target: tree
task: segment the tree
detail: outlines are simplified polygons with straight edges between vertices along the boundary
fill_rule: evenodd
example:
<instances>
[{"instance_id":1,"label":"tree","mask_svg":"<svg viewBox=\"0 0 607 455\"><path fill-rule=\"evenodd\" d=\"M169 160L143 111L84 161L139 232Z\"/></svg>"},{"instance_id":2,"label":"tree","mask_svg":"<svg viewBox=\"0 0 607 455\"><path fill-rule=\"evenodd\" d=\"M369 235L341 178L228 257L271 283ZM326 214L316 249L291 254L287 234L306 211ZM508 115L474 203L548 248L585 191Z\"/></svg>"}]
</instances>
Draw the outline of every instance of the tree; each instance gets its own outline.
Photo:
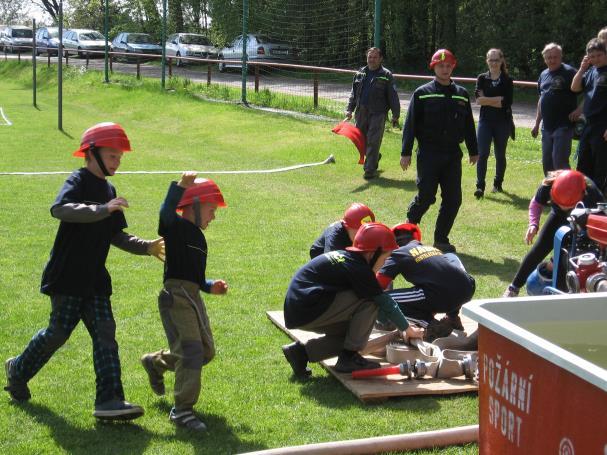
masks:
<instances>
[{"instance_id":1,"label":"tree","mask_svg":"<svg viewBox=\"0 0 607 455\"><path fill-rule=\"evenodd\" d=\"M23 22L25 18L25 0L0 0L0 24L10 24Z\"/></svg>"},{"instance_id":2,"label":"tree","mask_svg":"<svg viewBox=\"0 0 607 455\"><path fill-rule=\"evenodd\" d=\"M32 2L37 5L43 8L52 18L55 23L59 22L58 21L59 15L59 0L33 0Z\"/></svg>"}]
</instances>

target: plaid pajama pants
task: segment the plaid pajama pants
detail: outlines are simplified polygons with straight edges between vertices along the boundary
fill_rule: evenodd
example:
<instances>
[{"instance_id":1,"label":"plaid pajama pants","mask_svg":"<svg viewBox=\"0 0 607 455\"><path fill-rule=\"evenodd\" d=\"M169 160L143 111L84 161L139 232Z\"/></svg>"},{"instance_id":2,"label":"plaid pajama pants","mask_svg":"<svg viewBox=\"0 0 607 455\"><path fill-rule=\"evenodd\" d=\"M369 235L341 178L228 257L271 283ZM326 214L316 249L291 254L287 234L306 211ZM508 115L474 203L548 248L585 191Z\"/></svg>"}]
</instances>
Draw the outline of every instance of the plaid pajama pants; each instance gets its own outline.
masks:
<instances>
[{"instance_id":1,"label":"plaid pajama pants","mask_svg":"<svg viewBox=\"0 0 607 455\"><path fill-rule=\"evenodd\" d=\"M116 325L113 316L110 300L107 296L82 297L59 295L52 295L51 300L52 309L48 327L39 331L31 340L23 353L16 358L13 365L15 377L24 381L29 381L49 361L52 356L68 339L81 319L84 323L91 337L93 344L93 359L96 378L96 405L113 399L124 400L124 394L121 381L121 370L118 352L118 345L115 338Z\"/></svg>"}]
</instances>

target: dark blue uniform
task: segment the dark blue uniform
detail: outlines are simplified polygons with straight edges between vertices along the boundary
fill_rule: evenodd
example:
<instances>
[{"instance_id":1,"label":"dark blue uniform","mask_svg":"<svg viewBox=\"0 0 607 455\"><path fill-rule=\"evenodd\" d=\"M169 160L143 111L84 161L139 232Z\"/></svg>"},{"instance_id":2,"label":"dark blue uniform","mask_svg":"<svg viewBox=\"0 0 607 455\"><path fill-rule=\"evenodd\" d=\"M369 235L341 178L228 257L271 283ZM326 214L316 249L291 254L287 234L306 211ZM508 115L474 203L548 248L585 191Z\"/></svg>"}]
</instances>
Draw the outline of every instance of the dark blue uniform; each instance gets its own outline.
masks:
<instances>
[{"instance_id":1,"label":"dark blue uniform","mask_svg":"<svg viewBox=\"0 0 607 455\"><path fill-rule=\"evenodd\" d=\"M407 318L420 321L431 321L436 313L445 313L454 317L458 314L460 307L471 299L475 290L475 281L463 268L457 257L452 254L445 255L439 250L433 247L423 245L419 242L414 240L392 252L392 253L378 273L393 279L400 275L414 286L410 288L393 290L389 292Z\"/></svg>"},{"instance_id":2,"label":"dark blue uniform","mask_svg":"<svg viewBox=\"0 0 607 455\"><path fill-rule=\"evenodd\" d=\"M578 147L578 162L577 169L593 180L603 193L607 188L607 143L603 136L607 128L607 65L600 68L591 67L584 75L582 82L584 93L584 113L587 123L582 133Z\"/></svg>"},{"instance_id":3,"label":"dark blue uniform","mask_svg":"<svg viewBox=\"0 0 607 455\"><path fill-rule=\"evenodd\" d=\"M328 226L318 238L314 242L310 249L310 256L312 259L324 253L332 251L343 250L347 247L352 246L352 242L345 227L341 221L338 221Z\"/></svg>"},{"instance_id":4,"label":"dark blue uniform","mask_svg":"<svg viewBox=\"0 0 607 455\"><path fill-rule=\"evenodd\" d=\"M461 182L461 164L462 154L460 143L465 141L470 156L478 155L476 134L468 92L464 88L453 83L445 87L435 80L416 89L409 105L407 117L403 130L402 156L411 156L415 138L418 144L417 155L417 181L418 193L409 206L407 216L409 222L418 224L425 213L436 200L436 193L440 184L442 195L442 201L437 220L434 236L435 243L449 243L448 237L462 201Z\"/></svg>"}]
</instances>

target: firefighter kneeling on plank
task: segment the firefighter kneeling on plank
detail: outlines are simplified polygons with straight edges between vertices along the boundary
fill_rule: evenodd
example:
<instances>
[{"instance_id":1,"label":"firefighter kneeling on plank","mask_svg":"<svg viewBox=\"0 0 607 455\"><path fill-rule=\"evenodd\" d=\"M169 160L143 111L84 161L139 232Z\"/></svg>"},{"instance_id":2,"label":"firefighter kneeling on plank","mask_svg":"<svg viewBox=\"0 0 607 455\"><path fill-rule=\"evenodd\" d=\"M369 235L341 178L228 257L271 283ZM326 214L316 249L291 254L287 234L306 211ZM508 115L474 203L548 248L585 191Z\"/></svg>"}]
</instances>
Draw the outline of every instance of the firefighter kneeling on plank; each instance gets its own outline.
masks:
<instances>
[{"instance_id":1,"label":"firefighter kneeling on plank","mask_svg":"<svg viewBox=\"0 0 607 455\"><path fill-rule=\"evenodd\" d=\"M362 225L358 231L351 247L323 254L314 258L296 272L288 289L284 305L285 326L290 329L296 328L324 334L322 337L309 340L305 344L298 341L282 347L283 352L296 377L304 379L312 374L307 362L318 362L339 355L335 370L346 373L362 369L379 368L379 364L364 358L358 353L367 343L379 312L396 325L404 337L421 338L425 330L410 326L394 300L387 294L383 293L375 277L374 268L380 268L391 251L398 247L393 234L388 227L380 223L371 222Z\"/></svg>"},{"instance_id":2,"label":"firefighter kneeling on plank","mask_svg":"<svg viewBox=\"0 0 607 455\"><path fill-rule=\"evenodd\" d=\"M453 329L464 330L459 315L459 310L464 303L470 301L475 291L475 279L467 273L458 257L454 253L443 254L439 249L421 244L421 231L415 224L403 223L392 228L399 248L393 251L377 274L377 280L384 289L400 274L414 287L393 290L388 293L396 302L409 321L426 328L426 340L431 341L436 338L447 336ZM438 313L447 313L441 321L437 321L434 317Z\"/></svg>"}]
</instances>

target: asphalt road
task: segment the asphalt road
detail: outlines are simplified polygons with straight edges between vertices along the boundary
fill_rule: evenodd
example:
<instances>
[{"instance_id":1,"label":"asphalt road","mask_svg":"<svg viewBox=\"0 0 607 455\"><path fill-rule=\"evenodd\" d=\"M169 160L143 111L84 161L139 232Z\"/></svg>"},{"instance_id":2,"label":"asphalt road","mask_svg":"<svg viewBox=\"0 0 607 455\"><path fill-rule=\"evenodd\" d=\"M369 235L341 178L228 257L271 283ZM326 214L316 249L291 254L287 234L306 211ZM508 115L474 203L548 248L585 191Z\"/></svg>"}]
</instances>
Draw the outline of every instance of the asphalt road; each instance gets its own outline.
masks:
<instances>
[{"instance_id":1,"label":"asphalt road","mask_svg":"<svg viewBox=\"0 0 607 455\"><path fill-rule=\"evenodd\" d=\"M269 73L264 73L259 75L259 89L267 88L274 92L303 96L313 97L313 82L311 74L307 77L302 77L302 73L297 73L282 71L276 71ZM331 100L337 105L341 105L345 108L350 91L350 83L321 80L319 84L319 97ZM515 102L512 107L515 125L530 128L535 124L536 103L520 102ZM173 66L172 71L173 75L187 78L196 83L207 83L207 65L197 66L189 65L184 67ZM234 70L223 73L219 72L216 65L211 66L211 79L213 83L223 84L237 88L241 87L241 76L239 70ZM145 77L161 79L161 67L156 63L145 63L140 65L140 74ZM136 64L113 62L113 73L119 73L136 74ZM406 112L411 92L399 90L399 96L402 112ZM89 59L89 68L104 71L104 59ZM68 65L86 66L86 60L70 56ZM247 83L247 90L254 91L254 75L250 74ZM37 65L47 64L47 55L42 55L37 58ZM473 103L472 109L477 120L480 107ZM8 54L7 59L18 59L17 55ZM21 58L31 60L31 55L22 55ZM50 62L56 64L58 58L52 57ZM0 54L0 59L5 57Z\"/></svg>"}]
</instances>

